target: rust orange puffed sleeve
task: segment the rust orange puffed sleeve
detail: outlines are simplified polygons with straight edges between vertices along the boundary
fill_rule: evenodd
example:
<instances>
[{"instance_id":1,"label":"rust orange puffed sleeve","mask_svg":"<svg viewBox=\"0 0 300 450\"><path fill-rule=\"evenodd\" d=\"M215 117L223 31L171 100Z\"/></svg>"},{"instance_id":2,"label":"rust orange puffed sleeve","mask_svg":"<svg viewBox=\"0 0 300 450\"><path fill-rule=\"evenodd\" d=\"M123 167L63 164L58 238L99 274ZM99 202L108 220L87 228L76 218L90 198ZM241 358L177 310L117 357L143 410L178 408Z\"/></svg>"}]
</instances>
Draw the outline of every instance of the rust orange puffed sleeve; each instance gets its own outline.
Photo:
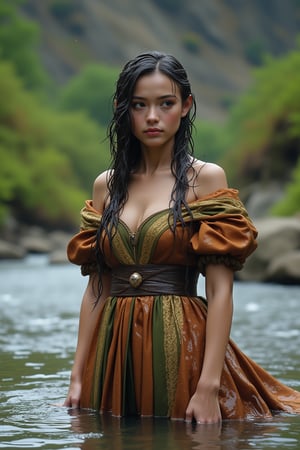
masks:
<instances>
[{"instance_id":1,"label":"rust orange puffed sleeve","mask_svg":"<svg viewBox=\"0 0 300 450\"><path fill-rule=\"evenodd\" d=\"M94 271L96 271L97 267L95 252L94 250L96 233L100 223L101 217L100 213L93 208L92 200L87 200L84 207L81 211L81 215L80 232L75 235L69 242L67 248L67 255L70 262L81 266L83 275L86 275Z\"/></svg>"},{"instance_id":2,"label":"rust orange puffed sleeve","mask_svg":"<svg viewBox=\"0 0 300 450\"><path fill-rule=\"evenodd\" d=\"M235 270L240 270L246 259L257 247L257 230L250 219L246 210L243 204L238 197L238 191L231 189L227 189L218 191L211 196L199 201L198 206L195 204L192 210L194 220L199 220L199 228L197 232L193 234L190 242L192 251L199 255L199 265L201 272L203 267L210 263L223 263Z\"/></svg>"}]
</instances>

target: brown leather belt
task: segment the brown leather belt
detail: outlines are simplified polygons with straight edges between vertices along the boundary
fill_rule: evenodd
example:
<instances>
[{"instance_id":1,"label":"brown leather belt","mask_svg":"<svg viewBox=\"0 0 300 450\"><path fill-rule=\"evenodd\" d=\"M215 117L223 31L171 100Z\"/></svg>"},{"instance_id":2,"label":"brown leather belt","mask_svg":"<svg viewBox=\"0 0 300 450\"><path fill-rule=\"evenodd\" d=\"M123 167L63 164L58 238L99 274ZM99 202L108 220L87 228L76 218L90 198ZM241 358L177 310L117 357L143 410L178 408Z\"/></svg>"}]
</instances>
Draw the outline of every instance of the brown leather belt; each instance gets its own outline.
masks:
<instances>
[{"instance_id":1,"label":"brown leather belt","mask_svg":"<svg viewBox=\"0 0 300 450\"><path fill-rule=\"evenodd\" d=\"M111 296L130 296L159 295L168 294L186 296L197 296L197 291L198 271L193 267L178 265L161 265L148 264L144 265L122 265L112 270L112 275Z\"/></svg>"}]
</instances>

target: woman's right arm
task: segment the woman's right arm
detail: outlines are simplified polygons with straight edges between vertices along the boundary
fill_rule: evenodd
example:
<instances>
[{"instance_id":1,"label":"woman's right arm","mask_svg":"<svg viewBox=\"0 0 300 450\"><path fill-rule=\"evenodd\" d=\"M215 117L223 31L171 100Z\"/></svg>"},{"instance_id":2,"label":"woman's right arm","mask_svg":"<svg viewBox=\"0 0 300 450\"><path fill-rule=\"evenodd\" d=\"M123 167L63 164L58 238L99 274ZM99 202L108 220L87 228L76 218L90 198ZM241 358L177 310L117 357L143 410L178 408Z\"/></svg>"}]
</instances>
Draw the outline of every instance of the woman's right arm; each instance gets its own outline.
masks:
<instances>
[{"instance_id":1,"label":"woman's right arm","mask_svg":"<svg viewBox=\"0 0 300 450\"><path fill-rule=\"evenodd\" d=\"M83 296L80 313L79 322L79 326L77 344L73 366L71 373L70 384L68 394L63 406L76 408L80 408L80 401L83 371L99 315L99 311L102 307L105 300L110 294L110 275L107 273L102 275L102 293L95 306L95 301L98 297L99 273L92 273L89 277L89 281ZM101 213L104 209L107 196L107 178L108 172L103 172L95 180L93 188L93 207Z\"/></svg>"},{"instance_id":2,"label":"woman's right arm","mask_svg":"<svg viewBox=\"0 0 300 450\"><path fill-rule=\"evenodd\" d=\"M90 275L88 284L83 296L80 312L77 344L73 366L71 373L69 390L63 406L75 408L80 408L80 402L82 379L83 371L90 346L95 329L98 320L99 312L105 300L109 296L110 288L110 276L107 274L103 275L102 279L103 285L103 290L100 298L95 307L95 301L97 297L98 283L98 274L94 273Z\"/></svg>"}]
</instances>

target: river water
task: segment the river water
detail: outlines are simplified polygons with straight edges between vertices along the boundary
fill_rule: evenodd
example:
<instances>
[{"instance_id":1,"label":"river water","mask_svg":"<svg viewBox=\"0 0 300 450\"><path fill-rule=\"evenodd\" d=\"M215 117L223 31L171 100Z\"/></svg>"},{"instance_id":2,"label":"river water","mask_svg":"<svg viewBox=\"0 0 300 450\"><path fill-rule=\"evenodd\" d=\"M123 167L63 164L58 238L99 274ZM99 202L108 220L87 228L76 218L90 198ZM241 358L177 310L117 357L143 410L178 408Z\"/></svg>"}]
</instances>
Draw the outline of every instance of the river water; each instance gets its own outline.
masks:
<instances>
[{"instance_id":1,"label":"river water","mask_svg":"<svg viewBox=\"0 0 300 450\"><path fill-rule=\"evenodd\" d=\"M171 450L200 449L204 450L263 449L300 449L300 415L279 415L270 420L256 420L244 422L226 421L220 426L188 425L184 423L165 420L104 418L93 412L69 410L60 406L66 394L77 335L78 313L86 279L81 276L78 268L70 265L54 266L48 265L46 257L34 256L20 262L0 262L0 449L32 448L47 449L80 449L91 450L102 449ZM234 290L235 307L232 337L245 352L283 382L300 391L300 286L284 286L236 282ZM199 284L199 292L203 291L203 280Z\"/></svg>"}]
</instances>

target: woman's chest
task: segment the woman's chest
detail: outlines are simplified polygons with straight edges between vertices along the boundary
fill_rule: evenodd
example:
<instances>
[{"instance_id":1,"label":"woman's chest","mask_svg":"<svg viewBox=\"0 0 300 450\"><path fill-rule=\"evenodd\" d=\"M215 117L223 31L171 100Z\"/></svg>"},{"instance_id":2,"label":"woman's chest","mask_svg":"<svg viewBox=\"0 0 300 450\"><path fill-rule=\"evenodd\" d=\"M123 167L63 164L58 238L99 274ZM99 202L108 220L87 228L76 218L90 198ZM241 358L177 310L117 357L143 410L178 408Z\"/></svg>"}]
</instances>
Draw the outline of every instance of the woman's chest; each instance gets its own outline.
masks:
<instances>
[{"instance_id":1,"label":"woman's chest","mask_svg":"<svg viewBox=\"0 0 300 450\"><path fill-rule=\"evenodd\" d=\"M120 218L128 227L134 233L147 218L161 211L169 210L172 188L173 186L169 180L165 180L157 179L157 181L151 181L140 183L131 183L128 192L128 198L120 214Z\"/></svg>"}]
</instances>

